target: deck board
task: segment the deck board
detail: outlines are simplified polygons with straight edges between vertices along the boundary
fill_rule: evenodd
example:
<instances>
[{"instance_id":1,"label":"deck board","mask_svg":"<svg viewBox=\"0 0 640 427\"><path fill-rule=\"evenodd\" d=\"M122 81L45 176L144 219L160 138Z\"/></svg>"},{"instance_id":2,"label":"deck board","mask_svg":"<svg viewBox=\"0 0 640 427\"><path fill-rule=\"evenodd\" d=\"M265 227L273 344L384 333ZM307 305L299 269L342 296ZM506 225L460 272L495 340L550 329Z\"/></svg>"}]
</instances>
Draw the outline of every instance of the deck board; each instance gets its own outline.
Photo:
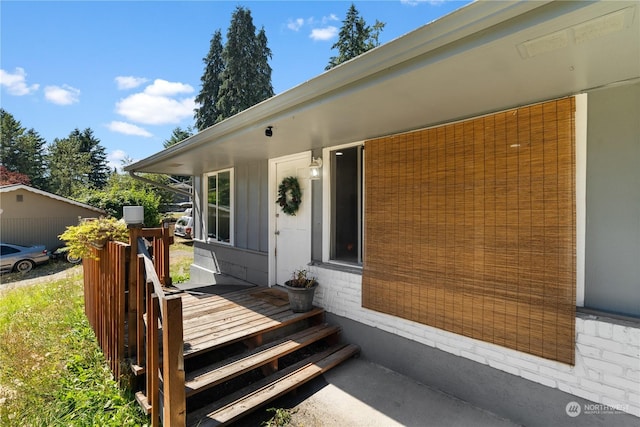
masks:
<instances>
[{"instance_id":1,"label":"deck board","mask_svg":"<svg viewBox=\"0 0 640 427\"><path fill-rule=\"evenodd\" d=\"M315 309L307 313L293 313L286 302L288 298L286 292L271 288L257 288L253 287L220 295L185 292L182 296L184 327L183 335L184 339L184 356L188 357L235 342L258 335L305 318L321 315L323 309Z\"/></svg>"}]
</instances>

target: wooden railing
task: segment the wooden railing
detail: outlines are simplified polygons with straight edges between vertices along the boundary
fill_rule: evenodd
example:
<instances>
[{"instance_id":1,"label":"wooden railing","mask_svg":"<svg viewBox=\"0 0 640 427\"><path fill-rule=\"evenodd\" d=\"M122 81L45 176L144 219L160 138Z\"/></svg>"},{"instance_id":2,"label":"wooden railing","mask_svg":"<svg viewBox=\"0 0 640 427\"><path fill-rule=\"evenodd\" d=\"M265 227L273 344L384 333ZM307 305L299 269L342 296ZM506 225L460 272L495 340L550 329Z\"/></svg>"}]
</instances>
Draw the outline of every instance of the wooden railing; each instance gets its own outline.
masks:
<instances>
[{"instance_id":1,"label":"wooden railing","mask_svg":"<svg viewBox=\"0 0 640 427\"><path fill-rule=\"evenodd\" d=\"M88 258L84 260L85 312L115 377L120 379L123 367L129 363L136 375L145 375L144 390L136 394L136 398L150 412L152 425L159 425L161 417L163 426L184 426L186 421L185 376L184 372L182 300L177 290L169 288L171 281L169 273L169 245L174 241L167 222L160 228L147 229L139 227L130 227L129 245L110 241L103 250L93 252L96 259ZM163 402L160 406L160 378L162 378ZM150 240L153 256L148 253L147 245Z\"/></svg>"},{"instance_id":2,"label":"wooden railing","mask_svg":"<svg viewBox=\"0 0 640 427\"><path fill-rule=\"evenodd\" d=\"M112 371L115 378L120 378L125 359L125 333L126 309L125 298L127 262L130 250L129 245L118 242L108 242L102 250L91 248L91 257L87 257L83 260L84 276L84 287L85 313L95 333L97 340Z\"/></svg>"},{"instance_id":3,"label":"wooden railing","mask_svg":"<svg viewBox=\"0 0 640 427\"><path fill-rule=\"evenodd\" d=\"M162 372L163 405L162 424L166 426L184 426L186 421L186 409L185 376L183 354L183 329L182 300L179 291L167 288L171 283L168 268L169 252L167 243L171 239L163 235L168 231L164 227L161 231L161 239L154 238L153 249L154 256L152 260L143 244L142 237L155 237L152 230L140 230L139 234L132 231L131 238L138 236L136 267L135 293L136 321L138 325L144 321L146 316L146 332L143 336L137 335L136 341L138 348L144 349L144 361L141 350L137 352L136 364L145 367L146 377L144 394L138 394L138 400L144 400L150 412L152 425L160 425L160 372ZM160 348L162 348L162 365L160 365ZM137 332L145 329L137 327ZM145 315L141 315L144 306ZM158 340L161 332L162 339ZM161 275L156 274L160 271Z\"/></svg>"}]
</instances>

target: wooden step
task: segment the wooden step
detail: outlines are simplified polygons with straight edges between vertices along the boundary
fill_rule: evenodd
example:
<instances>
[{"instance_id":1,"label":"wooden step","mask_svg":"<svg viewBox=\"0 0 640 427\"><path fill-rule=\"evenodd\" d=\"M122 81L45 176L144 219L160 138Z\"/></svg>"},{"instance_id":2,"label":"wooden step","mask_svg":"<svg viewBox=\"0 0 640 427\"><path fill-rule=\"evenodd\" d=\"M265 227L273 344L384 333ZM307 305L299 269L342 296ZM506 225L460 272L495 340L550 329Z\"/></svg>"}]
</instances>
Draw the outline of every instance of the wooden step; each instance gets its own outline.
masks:
<instances>
[{"instance_id":1,"label":"wooden step","mask_svg":"<svg viewBox=\"0 0 640 427\"><path fill-rule=\"evenodd\" d=\"M187 426L218 426L227 424L298 387L341 363L359 352L359 346L340 344L332 347L327 350L309 357L299 362L273 374L230 395L225 398L197 410L187 415Z\"/></svg>"},{"instance_id":2,"label":"wooden step","mask_svg":"<svg viewBox=\"0 0 640 427\"><path fill-rule=\"evenodd\" d=\"M195 331L185 329L184 334L184 357L189 358L217 348L236 342L261 335L272 331L301 321L305 319L317 318L322 319L324 315L324 309L315 307L311 311L304 313L294 313L286 309L276 315L266 316L257 316L257 318L238 323L233 321L226 325L225 322L218 322L215 326L202 331L199 330Z\"/></svg>"},{"instance_id":3,"label":"wooden step","mask_svg":"<svg viewBox=\"0 0 640 427\"><path fill-rule=\"evenodd\" d=\"M309 328L278 340L261 346L241 354L201 368L186 374L185 382L186 390L186 396L188 397L259 367L275 362L280 358L315 342L338 333L341 328L324 324Z\"/></svg>"}]
</instances>

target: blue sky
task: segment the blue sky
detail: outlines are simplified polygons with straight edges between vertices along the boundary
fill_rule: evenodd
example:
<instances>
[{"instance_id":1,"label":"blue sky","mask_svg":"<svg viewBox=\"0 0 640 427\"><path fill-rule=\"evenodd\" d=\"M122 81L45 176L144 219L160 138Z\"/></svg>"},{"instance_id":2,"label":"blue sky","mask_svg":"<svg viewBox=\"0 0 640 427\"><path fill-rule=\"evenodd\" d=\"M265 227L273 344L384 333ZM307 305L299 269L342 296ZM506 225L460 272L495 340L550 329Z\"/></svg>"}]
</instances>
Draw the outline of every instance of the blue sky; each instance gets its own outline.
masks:
<instances>
[{"instance_id":1,"label":"blue sky","mask_svg":"<svg viewBox=\"0 0 640 427\"><path fill-rule=\"evenodd\" d=\"M175 127L193 126L193 100L199 91L204 66L202 59L208 52L212 34L220 28L224 43L231 16L237 5L250 9L256 28L264 27L273 56L270 62L275 94L282 93L322 73L330 58L338 52L331 50L351 2L334 1L21 1L1 0L0 6L0 105L28 129L33 128L50 144L56 138L64 138L74 129L91 128L106 150L112 166L120 166L120 160L126 156L138 160L160 151ZM380 20L386 24L380 38L381 44L390 41L465 5L461 1L389 0L385 1L354 1L356 7L369 26Z\"/></svg>"}]
</instances>

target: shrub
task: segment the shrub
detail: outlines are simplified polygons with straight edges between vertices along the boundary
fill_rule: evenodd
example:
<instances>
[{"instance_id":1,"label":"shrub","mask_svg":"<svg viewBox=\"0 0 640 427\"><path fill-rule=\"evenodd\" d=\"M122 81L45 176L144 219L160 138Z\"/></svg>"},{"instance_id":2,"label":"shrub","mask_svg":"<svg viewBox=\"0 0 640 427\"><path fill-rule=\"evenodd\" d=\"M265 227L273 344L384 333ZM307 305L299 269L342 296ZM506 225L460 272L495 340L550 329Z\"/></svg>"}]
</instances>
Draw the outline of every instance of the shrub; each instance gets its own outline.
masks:
<instances>
[{"instance_id":1,"label":"shrub","mask_svg":"<svg viewBox=\"0 0 640 427\"><path fill-rule=\"evenodd\" d=\"M98 219L89 219L83 220L78 226L70 226L58 237L67 242L69 249L69 253L73 256L83 258L91 256L91 247L99 248L104 245L107 241L113 240L117 241L128 242L129 238L128 230L125 224L113 218L100 218Z\"/></svg>"},{"instance_id":2,"label":"shrub","mask_svg":"<svg viewBox=\"0 0 640 427\"><path fill-rule=\"evenodd\" d=\"M143 189L131 189L113 188L108 191L102 191L92 192L83 197L81 201L92 206L105 210L109 216L119 219L123 217L123 206L142 206L144 209L144 223L145 227L157 227L160 223L160 215L159 211L160 197L156 194L150 191Z\"/></svg>"}]
</instances>

